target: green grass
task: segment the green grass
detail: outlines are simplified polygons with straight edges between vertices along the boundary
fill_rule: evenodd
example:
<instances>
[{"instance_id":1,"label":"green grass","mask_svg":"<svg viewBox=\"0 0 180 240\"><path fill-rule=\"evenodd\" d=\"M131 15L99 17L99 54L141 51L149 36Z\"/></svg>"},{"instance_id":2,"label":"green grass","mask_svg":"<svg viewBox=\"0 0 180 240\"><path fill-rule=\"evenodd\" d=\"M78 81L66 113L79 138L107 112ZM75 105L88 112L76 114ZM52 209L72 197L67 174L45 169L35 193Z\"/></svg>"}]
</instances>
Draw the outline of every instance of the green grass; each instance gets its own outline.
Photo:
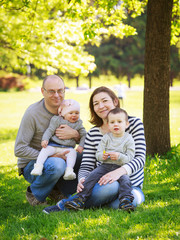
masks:
<instances>
[{"instance_id":1,"label":"green grass","mask_svg":"<svg viewBox=\"0 0 180 240\"><path fill-rule=\"evenodd\" d=\"M16 159L13 152L15 138L20 121L25 110L31 103L35 102L41 98L41 93L36 92L32 93L24 92L0 93L0 147L1 151L0 162L0 239L4 240L8 240L12 239L17 240L23 239L32 240L46 239L50 240L59 239L105 239L168 239L179 239L179 222L180 208L179 181L180 151L180 131L179 127L180 117L180 112L179 91L170 91L170 119L172 150L164 156L157 155L152 158L148 157L146 162L145 171L144 191L146 200L142 205L138 207L134 213L130 214L106 208L92 210L88 210L81 212L60 212L49 215L42 213L43 206L32 207L28 204L25 198L25 192L28 184L23 178L17 175ZM134 115L142 118L142 105L143 95L142 91L130 91L126 91L126 97L124 107L130 115ZM81 117L87 130L92 126L88 122L89 117L88 108L88 102L91 92L77 94L76 92L66 92L66 98L74 98L81 103Z\"/></svg>"}]
</instances>

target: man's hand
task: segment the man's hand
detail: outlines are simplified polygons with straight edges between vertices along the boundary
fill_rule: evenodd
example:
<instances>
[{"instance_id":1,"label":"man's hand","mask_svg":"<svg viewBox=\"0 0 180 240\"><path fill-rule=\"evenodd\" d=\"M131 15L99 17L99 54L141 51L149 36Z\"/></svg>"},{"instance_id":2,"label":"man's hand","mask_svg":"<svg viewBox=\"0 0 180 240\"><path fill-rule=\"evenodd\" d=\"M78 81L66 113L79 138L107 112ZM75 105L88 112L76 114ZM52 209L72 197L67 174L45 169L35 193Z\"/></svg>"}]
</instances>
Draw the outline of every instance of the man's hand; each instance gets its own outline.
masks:
<instances>
[{"instance_id":1,"label":"man's hand","mask_svg":"<svg viewBox=\"0 0 180 240\"><path fill-rule=\"evenodd\" d=\"M71 151L67 150L62 153L56 153L50 156L51 157L56 157L64 159L66 162L66 157L67 159L66 154L67 154Z\"/></svg>"},{"instance_id":2,"label":"man's hand","mask_svg":"<svg viewBox=\"0 0 180 240\"><path fill-rule=\"evenodd\" d=\"M60 125L60 127L56 129L55 134L59 139L67 140L68 139L74 138L76 141L76 139L79 140L80 138L79 132L78 131L73 129L67 125Z\"/></svg>"}]
</instances>

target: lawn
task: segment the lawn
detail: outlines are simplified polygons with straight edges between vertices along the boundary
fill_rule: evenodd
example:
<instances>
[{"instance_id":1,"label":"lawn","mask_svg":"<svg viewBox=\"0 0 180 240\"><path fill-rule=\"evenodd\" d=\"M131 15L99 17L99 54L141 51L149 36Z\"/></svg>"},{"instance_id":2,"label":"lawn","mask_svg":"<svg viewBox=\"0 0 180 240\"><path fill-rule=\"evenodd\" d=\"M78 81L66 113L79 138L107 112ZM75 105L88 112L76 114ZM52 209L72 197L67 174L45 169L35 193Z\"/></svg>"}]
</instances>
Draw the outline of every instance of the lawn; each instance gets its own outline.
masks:
<instances>
[{"instance_id":1,"label":"lawn","mask_svg":"<svg viewBox=\"0 0 180 240\"><path fill-rule=\"evenodd\" d=\"M7 240L12 239L16 240L23 239L32 240L46 239L50 240L57 239L105 239L179 239L180 230L179 207L180 200L179 187L179 174L178 169L180 165L180 128L179 124L180 120L180 104L179 97L180 91L170 91L170 117L171 143L172 147L171 151L164 156L147 157L145 169L145 174L144 191L146 200L142 205L138 207L134 213L130 214L106 208L93 210L87 210L79 212L60 212L49 215L42 213L43 206L32 207L28 204L25 198L25 193L28 183L21 177L17 175L16 159L13 152L14 143L20 121L25 110L30 104L38 100L42 97L40 92L24 92L0 93L0 147L1 151L0 164L0 239ZM136 89L126 91L126 96L123 107L128 111L129 115L134 115L142 118L143 94L142 90ZM87 130L91 127L89 120L88 102L91 92L84 92L70 91L66 93L66 98L74 98L81 103L81 117Z\"/></svg>"}]
</instances>

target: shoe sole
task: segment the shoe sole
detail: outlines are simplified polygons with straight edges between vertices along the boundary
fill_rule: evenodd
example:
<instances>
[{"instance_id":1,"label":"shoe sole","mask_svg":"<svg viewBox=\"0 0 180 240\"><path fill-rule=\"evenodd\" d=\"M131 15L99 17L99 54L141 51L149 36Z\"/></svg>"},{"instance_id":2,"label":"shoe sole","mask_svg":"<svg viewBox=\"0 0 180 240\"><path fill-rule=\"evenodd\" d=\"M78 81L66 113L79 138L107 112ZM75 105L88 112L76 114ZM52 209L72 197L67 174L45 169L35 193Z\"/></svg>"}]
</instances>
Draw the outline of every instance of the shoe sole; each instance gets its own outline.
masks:
<instances>
[{"instance_id":1,"label":"shoe sole","mask_svg":"<svg viewBox=\"0 0 180 240\"><path fill-rule=\"evenodd\" d=\"M43 210L44 213L49 214L54 212L58 212L62 210L60 209L59 208L59 207L55 205L56 206L51 206L44 209ZM45 210L47 209L50 211Z\"/></svg>"},{"instance_id":2,"label":"shoe sole","mask_svg":"<svg viewBox=\"0 0 180 240\"><path fill-rule=\"evenodd\" d=\"M82 211L83 209L82 208L78 208L73 205L69 204L70 203L65 203L65 208L66 208L70 210L73 210L80 211L78 210Z\"/></svg>"},{"instance_id":3,"label":"shoe sole","mask_svg":"<svg viewBox=\"0 0 180 240\"><path fill-rule=\"evenodd\" d=\"M123 208L119 208L119 210L121 210L129 212L132 212L136 209L132 206L126 206L128 207L124 206Z\"/></svg>"},{"instance_id":4,"label":"shoe sole","mask_svg":"<svg viewBox=\"0 0 180 240\"><path fill-rule=\"evenodd\" d=\"M50 213L44 210L41 212L47 213L45 214L50 214Z\"/></svg>"}]
</instances>

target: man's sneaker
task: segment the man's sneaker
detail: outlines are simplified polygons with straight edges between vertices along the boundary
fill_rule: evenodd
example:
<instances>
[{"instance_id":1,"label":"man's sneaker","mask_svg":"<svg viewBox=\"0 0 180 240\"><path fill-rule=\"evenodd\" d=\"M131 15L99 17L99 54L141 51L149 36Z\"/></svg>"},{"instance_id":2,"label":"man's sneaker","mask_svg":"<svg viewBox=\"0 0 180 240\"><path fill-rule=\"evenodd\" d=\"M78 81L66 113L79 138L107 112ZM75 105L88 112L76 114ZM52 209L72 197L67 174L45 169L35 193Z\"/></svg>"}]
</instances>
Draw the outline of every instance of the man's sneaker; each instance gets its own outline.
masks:
<instances>
[{"instance_id":1,"label":"man's sneaker","mask_svg":"<svg viewBox=\"0 0 180 240\"><path fill-rule=\"evenodd\" d=\"M120 200L119 209L122 210L130 212L135 210L135 208L130 199L128 198L122 198L124 199Z\"/></svg>"},{"instance_id":2,"label":"man's sneaker","mask_svg":"<svg viewBox=\"0 0 180 240\"><path fill-rule=\"evenodd\" d=\"M82 210L84 209L84 205L85 205L81 198L77 197L72 200L68 201L67 200L64 204L65 208L69 209L70 210Z\"/></svg>"},{"instance_id":3,"label":"man's sneaker","mask_svg":"<svg viewBox=\"0 0 180 240\"><path fill-rule=\"evenodd\" d=\"M44 213L49 214L53 212L56 212L63 211L56 205L52 206L50 206L43 209L43 211Z\"/></svg>"},{"instance_id":4,"label":"man's sneaker","mask_svg":"<svg viewBox=\"0 0 180 240\"><path fill-rule=\"evenodd\" d=\"M35 196L31 193L33 192L29 192L27 189L26 194L26 198L30 205L34 206L39 205L47 205L47 202L41 202L35 198Z\"/></svg>"}]
</instances>

